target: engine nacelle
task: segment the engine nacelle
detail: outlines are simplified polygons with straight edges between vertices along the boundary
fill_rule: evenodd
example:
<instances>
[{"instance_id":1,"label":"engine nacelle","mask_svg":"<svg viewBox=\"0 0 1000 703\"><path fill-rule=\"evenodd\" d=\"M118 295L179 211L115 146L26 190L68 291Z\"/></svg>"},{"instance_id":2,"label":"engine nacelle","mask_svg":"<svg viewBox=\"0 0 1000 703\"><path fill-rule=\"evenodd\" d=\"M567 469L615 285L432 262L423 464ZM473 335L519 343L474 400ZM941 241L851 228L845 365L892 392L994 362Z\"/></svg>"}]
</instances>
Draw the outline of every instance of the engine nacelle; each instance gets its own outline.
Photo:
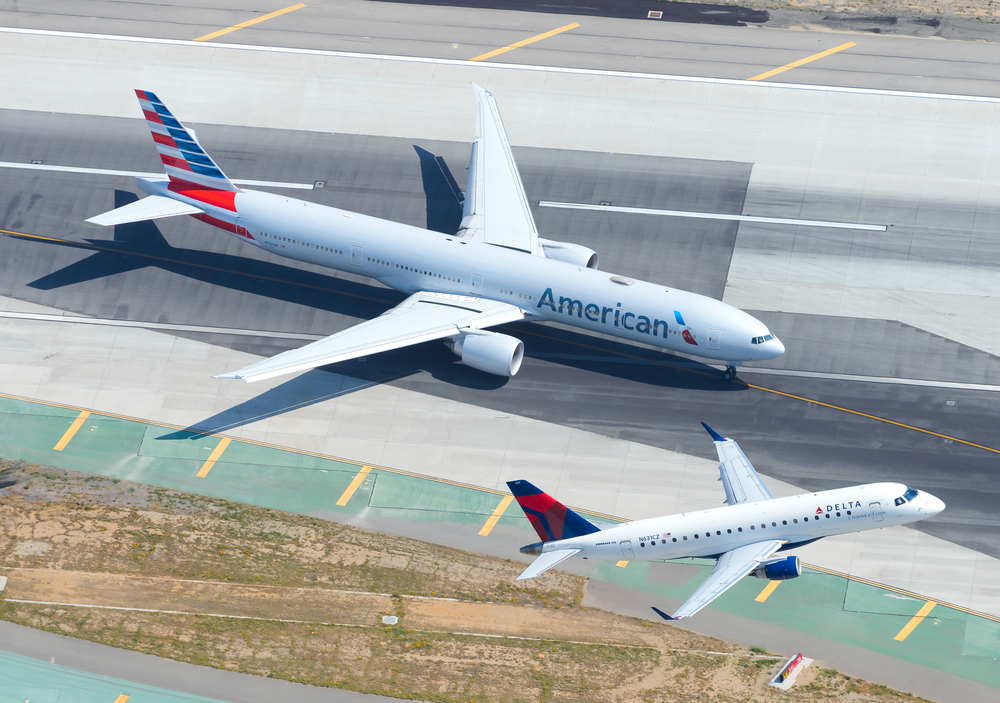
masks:
<instances>
[{"instance_id":1,"label":"engine nacelle","mask_svg":"<svg viewBox=\"0 0 1000 703\"><path fill-rule=\"evenodd\" d=\"M577 244L560 242L540 238L538 242L542 245L545 257L584 267L597 270L599 257L595 251L586 247Z\"/></svg>"},{"instance_id":2,"label":"engine nacelle","mask_svg":"<svg viewBox=\"0 0 1000 703\"><path fill-rule=\"evenodd\" d=\"M757 568L752 574L757 578L775 580L786 580L799 577L801 574L801 565L798 556L790 556L781 560L765 564Z\"/></svg>"},{"instance_id":3,"label":"engine nacelle","mask_svg":"<svg viewBox=\"0 0 1000 703\"><path fill-rule=\"evenodd\" d=\"M512 377L518 372L523 359L524 347L521 341L510 336L487 331L466 332L449 344L452 352L461 357L464 364L481 371L500 376Z\"/></svg>"}]
</instances>

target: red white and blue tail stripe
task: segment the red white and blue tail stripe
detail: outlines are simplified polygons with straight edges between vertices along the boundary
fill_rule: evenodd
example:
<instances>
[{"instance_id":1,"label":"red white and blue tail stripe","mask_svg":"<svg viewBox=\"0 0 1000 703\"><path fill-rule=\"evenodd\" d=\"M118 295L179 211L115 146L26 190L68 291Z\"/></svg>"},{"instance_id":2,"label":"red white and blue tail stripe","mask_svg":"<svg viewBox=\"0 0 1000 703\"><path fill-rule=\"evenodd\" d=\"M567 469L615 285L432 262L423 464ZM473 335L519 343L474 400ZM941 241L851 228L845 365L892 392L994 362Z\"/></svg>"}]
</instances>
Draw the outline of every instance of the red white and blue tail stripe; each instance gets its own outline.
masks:
<instances>
[{"instance_id":1,"label":"red white and blue tail stripe","mask_svg":"<svg viewBox=\"0 0 1000 703\"><path fill-rule=\"evenodd\" d=\"M182 125L153 92L136 89L136 94L169 179L187 187L234 192L239 191L206 152L202 149L193 133Z\"/></svg>"},{"instance_id":2,"label":"red white and blue tail stripe","mask_svg":"<svg viewBox=\"0 0 1000 703\"><path fill-rule=\"evenodd\" d=\"M576 537L600 531L600 529L529 482L524 480L506 482L509 488L543 543Z\"/></svg>"}]
</instances>

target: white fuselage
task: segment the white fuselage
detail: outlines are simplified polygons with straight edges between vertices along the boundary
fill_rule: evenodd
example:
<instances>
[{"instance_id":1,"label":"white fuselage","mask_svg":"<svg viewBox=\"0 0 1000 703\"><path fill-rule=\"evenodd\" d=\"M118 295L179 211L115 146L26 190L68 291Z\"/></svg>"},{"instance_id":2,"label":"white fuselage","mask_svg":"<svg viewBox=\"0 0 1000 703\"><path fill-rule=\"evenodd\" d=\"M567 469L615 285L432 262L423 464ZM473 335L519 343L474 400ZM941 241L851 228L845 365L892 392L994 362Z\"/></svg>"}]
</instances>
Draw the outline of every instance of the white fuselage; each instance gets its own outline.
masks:
<instances>
[{"instance_id":1,"label":"white fuselage","mask_svg":"<svg viewBox=\"0 0 1000 703\"><path fill-rule=\"evenodd\" d=\"M408 294L424 291L473 295L518 305L533 319L552 321L705 358L735 363L772 358L785 351L779 339L754 344L769 333L766 325L742 311L720 301L697 294L640 281L633 281L576 265L283 196L243 189L235 195L235 212L166 192L166 181L139 180L141 188L207 209L212 218L238 227L235 236L266 251L308 263L372 277L387 286Z\"/></svg>"},{"instance_id":2,"label":"white fuselage","mask_svg":"<svg viewBox=\"0 0 1000 703\"><path fill-rule=\"evenodd\" d=\"M542 552L571 549L581 550L576 556L585 558L623 560L662 560L686 557L712 557L745 545L771 540L787 542L782 549L788 549L828 536L904 524L931 517L941 511L945 505L937 498L919 490L914 498L897 505L897 499L903 497L908 487L898 483L873 483L825 491L635 521L583 536L543 543Z\"/></svg>"}]
</instances>

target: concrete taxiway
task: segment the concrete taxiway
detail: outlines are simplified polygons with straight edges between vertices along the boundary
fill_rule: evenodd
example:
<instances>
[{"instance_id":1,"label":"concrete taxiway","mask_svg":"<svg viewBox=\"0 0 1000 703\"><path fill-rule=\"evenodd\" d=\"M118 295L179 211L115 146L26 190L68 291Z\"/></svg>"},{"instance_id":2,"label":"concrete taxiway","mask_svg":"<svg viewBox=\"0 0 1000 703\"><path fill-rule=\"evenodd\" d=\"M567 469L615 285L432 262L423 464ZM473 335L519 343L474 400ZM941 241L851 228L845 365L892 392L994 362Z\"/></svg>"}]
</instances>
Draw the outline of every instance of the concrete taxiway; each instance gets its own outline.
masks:
<instances>
[{"instance_id":1,"label":"concrete taxiway","mask_svg":"<svg viewBox=\"0 0 1000 703\"><path fill-rule=\"evenodd\" d=\"M992 235L1000 218L1000 149L993 100L811 88L440 61L5 32L2 161L155 172L155 157L130 90L139 85L158 91L234 178L325 184L303 197L427 227L454 223L456 202L442 165L462 182L472 124L470 80L488 86L499 99L531 200L885 225L885 231L663 217L634 213L536 208L541 231L598 249L605 269L722 297L765 318L790 350L766 375L742 371L749 384L725 384L706 368L682 359L548 326L512 328L529 346L522 374L504 385L462 367L436 344L381 357L260 387L212 381L209 376L382 312L400 298L370 282L258 255L197 223L177 220L107 231L86 228L82 220L136 194L133 181L123 176L0 169L7 236L2 239L4 308L38 317L7 317L3 393L272 442L494 488L509 478L530 477L568 503L634 518L719 504L712 448L695 424L702 418L736 440L782 494L881 479L898 479L942 496L950 510L919 527L825 540L803 556L814 563L997 615L1000 532L988 467L997 460L991 417L1000 383L995 344L1000 248ZM178 325L168 334L115 325L116 321ZM62 312L105 319L100 327L59 322ZM16 439L4 438L6 455L17 451Z\"/></svg>"}]
</instances>

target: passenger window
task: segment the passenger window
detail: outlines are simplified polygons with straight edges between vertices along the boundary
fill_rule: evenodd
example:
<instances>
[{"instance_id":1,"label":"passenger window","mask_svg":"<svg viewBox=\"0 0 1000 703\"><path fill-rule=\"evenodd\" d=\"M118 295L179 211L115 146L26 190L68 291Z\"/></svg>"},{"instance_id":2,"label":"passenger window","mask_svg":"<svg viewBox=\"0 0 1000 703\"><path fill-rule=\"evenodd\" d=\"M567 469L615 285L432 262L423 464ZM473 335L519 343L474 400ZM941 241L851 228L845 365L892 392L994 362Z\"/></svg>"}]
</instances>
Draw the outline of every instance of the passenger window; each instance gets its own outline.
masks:
<instances>
[{"instance_id":1,"label":"passenger window","mask_svg":"<svg viewBox=\"0 0 1000 703\"><path fill-rule=\"evenodd\" d=\"M783 525L787 525L787 521L785 520L783 520L782 523Z\"/></svg>"},{"instance_id":2,"label":"passenger window","mask_svg":"<svg viewBox=\"0 0 1000 703\"><path fill-rule=\"evenodd\" d=\"M796 524L797 524L798 520L797 522L797 519L793 519L793 523Z\"/></svg>"},{"instance_id":3,"label":"passenger window","mask_svg":"<svg viewBox=\"0 0 1000 703\"><path fill-rule=\"evenodd\" d=\"M826 513L825 516L828 520L830 518L830 514L828 513Z\"/></svg>"},{"instance_id":4,"label":"passenger window","mask_svg":"<svg viewBox=\"0 0 1000 703\"><path fill-rule=\"evenodd\" d=\"M699 538L699 534L695 533L694 538L697 539Z\"/></svg>"},{"instance_id":5,"label":"passenger window","mask_svg":"<svg viewBox=\"0 0 1000 703\"><path fill-rule=\"evenodd\" d=\"M776 527L776 523L774 522L772 522L772 527Z\"/></svg>"},{"instance_id":6,"label":"passenger window","mask_svg":"<svg viewBox=\"0 0 1000 703\"><path fill-rule=\"evenodd\" d=\"M755 530L755 526L753 525L751 525L750 528L751 530Z\"/></svg>"},{"instance_id":7,"label":"passenger window","mask_svg":"<svg viewBox=\"0 0 1000 703\"><path fill-rule=\"evenodd\" d=\"M732 533L732 530L731 529L727 529L727 533L730 534Z\"/></svg>"},{"instance_id":8,"label":"passenger window","mask_svg":"<svg viewBox=\"0 0 1000 703\"><path fill-rule=\"evenodd\" d=\"M674 542L677 542L677 538L672 538L673 543Z\"/></svg>"},{"instance_id":9,"label":"passenger window","mask_svg":"<svg viewBox=\"0 0 1000 703\"><path fill-rule=\"evenodd\" d=\"M738 531L738 532L742 532L743 531L741 526L740 528L739 526Z\"/></svg>"},{"instance_id":10,"label":"passenger window","mask_svg":"<svg viewBox=\"0 0 1000 703\"><path fill-rule=\"evenodd\" d=\"M687 536L683 536L683 540L686 541L687 541L688 537L687 539Z\"/></svg>"},{"instance_id":11,"label":"passenger window","mask_svg":"<svg viewBox=\"0 0 1000 703\"><path fill-rule=\"evenodd\" d=\"M841 517L841 513L839 512L837 512L836 515L837 517Z\"/></svg>"}]
</instances>

